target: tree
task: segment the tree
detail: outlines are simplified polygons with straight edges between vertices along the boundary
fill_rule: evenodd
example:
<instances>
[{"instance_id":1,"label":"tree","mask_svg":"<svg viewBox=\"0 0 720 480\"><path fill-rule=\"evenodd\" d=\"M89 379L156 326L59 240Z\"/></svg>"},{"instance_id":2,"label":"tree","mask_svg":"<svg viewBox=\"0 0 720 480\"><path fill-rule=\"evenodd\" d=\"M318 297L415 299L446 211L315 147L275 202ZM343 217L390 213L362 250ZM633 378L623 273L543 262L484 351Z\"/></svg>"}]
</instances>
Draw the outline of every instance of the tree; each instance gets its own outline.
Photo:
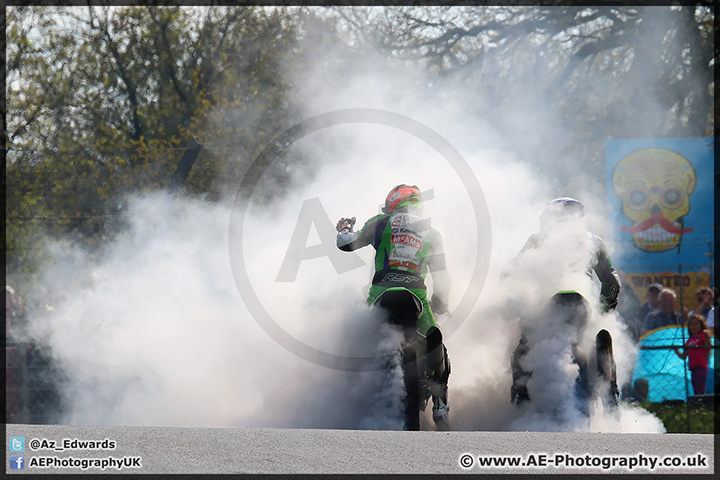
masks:
<instances>
[{"instance_id":1,"label":"tree","mask_svg":"<svg viewBox=\"0 0 720 480\"><path fill-rule=\"evenodd\" d=\"M581 171L592 171L601 179L604 173L604 141L610 138L683 137L712 136L714 129L713 105L714 87L713 13L709 2L698 2L697 6L657 7L406 7L386 9L382 16L372 11L353 12L377 23L372 33L359 30L366 22L353 18L348 23L358 39L370 38L389 54L426 66L436 76L427 92L452 91L459 86L479 93L466 101L468 118L492 118L492 124L506 135L506 148L542 167L564 162L558 185L565 184ZM350 18L345 9L334 10L339 18Z\"/></svg>"},{"instance_id":2,"label":"tree","mask_svg":"<svg viewBox=\"0 0 720 480\"><path fill-rule=\"evenodd\" d=\"M714 80L713 11L707 1L694 7L399 7L395 8L125 7L13 7L7 9L7 259L9 269L32 271L29 248L37 234L75 235L89 246L102 246L120 227L124 193L166 188L184 151L195 137L203 146L185 185L188 192L215 201L232 195L254 159L276 135L298 122L304 113L295 96L295 78L303 72L303 62L320 45L343 53L332 58L334 68L350 72L353 60L380 49L387 61L382 68L411 63L428 71L410 86L427 101L440 102L454 91L472 92L462 101L467 118L502 133L503 147L538 167L555 166L557 185L565 185L581 172L604 178L604 141L618 137L708 136L714 131ZM272 201L280 187L298 180L297 171L308 163L301 153L282 156L265 175L272 184L261 201ZM601 180L586 187L603 189Z\"/></svg>"},{"instance_id":3,"label":"tree","mask_svg":"<svg viewBox=\"0 0 720 480\"><path fill-rule=\"evenodd\" d=\"M124 193L166 188L187 144L196 137L205 147L187 181L188 192L216 200L234 189L252 160L274 135L297 120L297 111L288 95L290 87L284 63L288 55L298 49L292 17L281 10L244 7L197 9L181 7L68 7L16 7L8 9L7 156L7 261L9 270L32 271L39 252L30 251L39 235L73 235L88 247L101 247L121 225L120 219ZM278 182L287 181L280 167L276 169Z\"/></svg>"}]
</instances>

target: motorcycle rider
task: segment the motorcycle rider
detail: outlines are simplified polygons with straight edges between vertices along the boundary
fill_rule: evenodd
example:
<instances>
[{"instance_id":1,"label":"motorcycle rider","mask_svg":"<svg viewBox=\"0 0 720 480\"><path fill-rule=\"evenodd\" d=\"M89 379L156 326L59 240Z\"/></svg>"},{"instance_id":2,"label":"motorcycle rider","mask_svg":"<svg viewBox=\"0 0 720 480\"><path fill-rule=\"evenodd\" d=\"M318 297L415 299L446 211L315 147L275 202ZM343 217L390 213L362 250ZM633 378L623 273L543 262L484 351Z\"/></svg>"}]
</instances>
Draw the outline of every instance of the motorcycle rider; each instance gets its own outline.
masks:
<instances>
[{"instance_id":1,"label":"motorcycle rider","mask_svg":"<svg viewBox=\"0 0 720 480\"><path fill-rule=\"evenodd\" d=\"M447 388L450 371L450 364L440 331L432 313L446 313L451 282L446 266L443 242L440 233L430 225L430 219L422 219L422 195L418 186L401 184L394 187L387 195L382 213L369 219L359 231L353 232L356 217L340 219L336 227L338 231L336 242L338 248L344 251L352 251L371 244L376 251L374 265L375 272L367 300L368 306L381 306L384 294L399 289L413 293L419 312L417 320L417 330L427 338L430 375L430 384L433 402L433 418L439 430L449 430L449 409L447 401ZM425 281L429 269L433 280L433 293L429 302Z\"/></svg>"},{"instance_id":2,"label":"motorcycle rider","mask_svg":"<svg viewBox=\"0 0 720 480\"><path fill-rule=\"evenodd\" d=\"M547 240L554 235L553 242L560 236L561 250L563 258L553 258L558 263L565 261L567 265L566 271L575 270L580 273L584 272L591 277L593 270L601 283L600 302L604 312L616 309L621 284L619 276L613 267L606 247L602 239L597 235L584 229L580 232L575 226L585 213L582 203L571 197L561 197L550 201L546 206L541 216L541 230L530 237L510 267L518 267L518 259L531 252L542 248ZM596 337L596 347L598 354L598 371L607 384L607 391L603 393L603 404L611 411L616 409L618 402L617 374L612 351L612 340L607 330L602 330ZM531 373L522 370L521 361L531 348L528 344L526 332L521 328L521 341L513 354L512 363L513 384L511 388L511 401L519 404L529 399L526 383ZM584 304L578 314L586 318L590 312ZM568 240L561 237L573 237ZM507 269L503 275L509 274Z\"/></svg>"}]
</instances>

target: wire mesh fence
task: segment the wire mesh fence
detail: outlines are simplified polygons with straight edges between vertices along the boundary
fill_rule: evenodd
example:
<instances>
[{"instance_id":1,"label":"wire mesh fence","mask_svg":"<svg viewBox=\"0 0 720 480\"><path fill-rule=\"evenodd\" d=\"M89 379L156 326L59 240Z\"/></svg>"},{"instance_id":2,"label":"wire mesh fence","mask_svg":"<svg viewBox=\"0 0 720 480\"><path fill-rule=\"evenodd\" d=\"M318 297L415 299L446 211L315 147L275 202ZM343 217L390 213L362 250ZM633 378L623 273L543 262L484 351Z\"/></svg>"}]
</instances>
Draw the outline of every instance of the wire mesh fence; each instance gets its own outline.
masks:
<instances>
[{"instance_id":1,"label":"wire mesh fence","mask_svg":"<svg viewBox=\"0 0 720 480\"><path fill-rule=\"evenodd\" d=\"M720 379L715 364L717 341L716 337L711 337L711 347L683 347L688 339L687 330L682 327L659 329L641 339L631 381L622 388L621 397L624 401L640 404L663 421L668 432L677 433L713 433L716 420L714 411L715 395ZM690 352L691 349L707 357L707 369L689 368L688 358L683 358L678 353Z\"/></svg>"},{"instance_id":2,"label":"wire mesh fence","mask_svg":"<svg viewBox=\"0 0 720 480\"><path fill-rule=\"evenodd\" d=\"M640 341L632 378L635 395L651 402L661 402L671 400L685 400L694 395L714 394L717 383L715 368L715 350L718 346L716 337L710 337L711 346L686 346L689 336L687 329L681 326L672 326L657 329L645 335ZM706 365L705 369L695 367L697 363ZM694 357L700 357L692 363L689 361Z\"/></svg>"},{"instance_id":3,"label":"wire mesh fence","mask_svg":"<svg viewBox=\"0 0 720 480\"><path fill-rule=\"evenodd\" d=\"M699 395L714 394L716 384L714 364L714 355L710 349L708 368L690 368L686 361L680 360L673 348L664 347L658 348L645 347L646 350L653 350L653 360L641 369L636 370L634 377L636 383L640 379L647 380L648 398L654 402L672 400L687 400L690 396ZM700 351L709 350L709 347L688 347L688 349L696 349Z\"/></svg>"}]
</instances>

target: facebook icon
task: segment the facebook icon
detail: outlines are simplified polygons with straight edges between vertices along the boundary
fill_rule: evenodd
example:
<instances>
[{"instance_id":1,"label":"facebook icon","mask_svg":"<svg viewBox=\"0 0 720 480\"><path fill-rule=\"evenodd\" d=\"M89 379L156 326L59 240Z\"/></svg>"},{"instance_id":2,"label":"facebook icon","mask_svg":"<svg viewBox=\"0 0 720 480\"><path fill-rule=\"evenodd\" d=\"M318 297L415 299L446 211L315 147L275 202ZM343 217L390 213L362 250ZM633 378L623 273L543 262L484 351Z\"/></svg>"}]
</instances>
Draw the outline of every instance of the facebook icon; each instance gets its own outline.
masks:
<instances>
[{"instance_id":1,"label":"facebook icon","mask_svg":"<svg viewBox=\"0 0 720 480\"><path fill-rule=\"evenodd\" d=\"M13 470L23 470L24 468L24 456L22 455L11 455L9 459L10 463L10 469Z\"/></svg>"}]
</instances>

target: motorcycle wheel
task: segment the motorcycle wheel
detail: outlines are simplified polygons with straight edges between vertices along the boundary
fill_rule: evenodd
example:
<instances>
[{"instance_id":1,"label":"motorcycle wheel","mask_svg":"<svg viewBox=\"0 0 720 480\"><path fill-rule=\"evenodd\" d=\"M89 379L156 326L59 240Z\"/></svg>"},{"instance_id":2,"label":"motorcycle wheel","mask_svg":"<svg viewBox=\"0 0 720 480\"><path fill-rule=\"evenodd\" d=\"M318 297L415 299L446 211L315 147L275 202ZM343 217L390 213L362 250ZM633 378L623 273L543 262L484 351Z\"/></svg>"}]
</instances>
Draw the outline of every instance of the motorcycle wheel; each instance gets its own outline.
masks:
<instances>
[{"instance_id":1,"label":"motorcycle wheel","mask_svg":"<svg viewBox=\"0 0 720 480\"><path fill-rule=\"evenodd\" d=\"M405 410L404 414L405 424L405 430L412 431L419 431L419 421L421 398L418 362L417 354L410 344L406 343L403 347L403 371L406 396L404 404Z\"/></svg>"}]
</instances>

